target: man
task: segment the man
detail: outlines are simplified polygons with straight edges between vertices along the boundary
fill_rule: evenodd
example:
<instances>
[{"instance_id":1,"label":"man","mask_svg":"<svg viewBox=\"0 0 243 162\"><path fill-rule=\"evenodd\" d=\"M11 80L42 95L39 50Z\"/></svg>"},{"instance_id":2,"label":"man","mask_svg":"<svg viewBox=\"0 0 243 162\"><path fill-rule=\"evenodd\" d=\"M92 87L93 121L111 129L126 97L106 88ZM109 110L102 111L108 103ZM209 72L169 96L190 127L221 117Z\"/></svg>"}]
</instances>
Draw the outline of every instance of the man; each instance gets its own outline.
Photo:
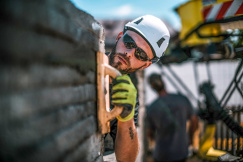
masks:
<instances>
[{"instance_id":1,"label":"man","mask_svg":"<svg viewBox=\"0 0 243 162\"><path fill-rule=\"evenodd\" d=\"M138 109L137 96L137 91L132 82L130 78L127 74L131 73L137 70L141 70L149 66L153 63L156 63L160 58L162 56L168 45L170 36L167 28L163 22L159 18L149 15L145 15L134 20L126 24L123 32L119 33L117 38L115 47L109 55L109 59L110 65L114 67L120 71L124 75L116 78L113 82L111 93L111 100L112 106L117 105L125 107L123 111L115 120L111 121L111 135L114 141L115 145L115 153L117 161L122 161L126 162L135 161L139 151L139 144L138 137L135 125L137 122Z\"/></svg>"},{"instance_id":2,"label":"man","mask_svg":"<svg viewBox=\"0 0 243 162\"><path fill-rule=\"evenodd\" d=\"M153 151L153 157L155 162L162 161L186 161L188 154L188 148L189 144L192 144L193 139L193 135L198 126L198 122L197 117L194 113L191 105L189 101L185 96L177 94L170 94L166 92L165 86L161 78L161 75L154 73L150 75L148 80L152 88L158 93L159 97L147 108L146 115L146 128L147 136L151 139L155 140L155 147ZM187 128L186 128L188 119L190 121L189 136L189 138L187 134Z\"/></svg>"}]
</instances>

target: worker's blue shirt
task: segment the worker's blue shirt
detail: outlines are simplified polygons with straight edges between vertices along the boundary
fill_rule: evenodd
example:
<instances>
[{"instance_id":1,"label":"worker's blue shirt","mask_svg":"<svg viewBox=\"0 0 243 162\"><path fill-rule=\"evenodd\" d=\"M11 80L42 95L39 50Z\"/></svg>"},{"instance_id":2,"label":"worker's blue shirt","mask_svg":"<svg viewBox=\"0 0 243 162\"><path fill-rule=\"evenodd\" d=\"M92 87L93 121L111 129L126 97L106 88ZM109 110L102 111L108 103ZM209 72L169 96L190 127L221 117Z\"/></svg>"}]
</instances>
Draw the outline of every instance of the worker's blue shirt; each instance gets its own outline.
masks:
<instances>
[{"instance_id":1,"label":"worker's blue shirt","mask_svg":"<svg viewBox=\"0 0 243 162\"><path fill-rule=\"evenodd\" d=\"M193 109L188 99L184 96L176 94L168 94L157 98L146 110L146 127L155 133L155 147L153 151L153 157L158 161L174 161L179 160L186 159L188 155L188 141L189 137L188 137L186 128L187 120L191 117L193 113Z\"/></svg>"}]
</instances>

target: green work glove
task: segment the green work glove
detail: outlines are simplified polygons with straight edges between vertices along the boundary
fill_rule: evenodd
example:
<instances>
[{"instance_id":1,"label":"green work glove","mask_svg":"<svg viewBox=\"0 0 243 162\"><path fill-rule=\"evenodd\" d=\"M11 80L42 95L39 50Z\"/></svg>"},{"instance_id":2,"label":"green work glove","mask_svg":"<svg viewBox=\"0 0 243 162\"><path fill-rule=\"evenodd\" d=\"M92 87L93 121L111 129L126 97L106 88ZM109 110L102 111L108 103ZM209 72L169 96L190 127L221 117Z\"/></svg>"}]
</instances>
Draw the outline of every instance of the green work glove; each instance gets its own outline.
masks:
<instances>
[{"instance_id":1,"label":"green work glove","mask_svg":"<svg viewBox=\"0 0 243 162\"><path fill-rule=\"evenodd\" d=\"M122 112L117 118L119 120L124 122L129 120L133 118L134 114L134 110L136 102L137 92L137 91L130 78L128 75L122 75L124 76L120 76L113 80L113 85L111 95L111 103L114 105L121 106L124 108Z\"/></svg>"}]
</instances>

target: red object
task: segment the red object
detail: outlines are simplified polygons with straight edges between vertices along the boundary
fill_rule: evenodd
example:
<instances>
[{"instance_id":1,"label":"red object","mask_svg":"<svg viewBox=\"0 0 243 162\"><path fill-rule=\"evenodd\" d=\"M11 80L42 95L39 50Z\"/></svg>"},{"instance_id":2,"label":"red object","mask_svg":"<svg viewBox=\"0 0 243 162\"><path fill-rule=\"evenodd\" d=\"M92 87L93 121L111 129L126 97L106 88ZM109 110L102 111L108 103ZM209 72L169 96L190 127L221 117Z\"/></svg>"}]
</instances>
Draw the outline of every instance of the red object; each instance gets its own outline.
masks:
<instances>
[{"instance_id":1,"label":"red object","mask_svg":"<svg viewBox=\"0 0 243 162\"><path fill-rule=\"evenodd\" d=\"M202 13L203 18L204 22L209 21L213 21L217 20L224 19L235 16L243 14L243 0L232 0L234 1L229 1L213 5L208 6L203 8Z\"/></svg>"}]
</instances>

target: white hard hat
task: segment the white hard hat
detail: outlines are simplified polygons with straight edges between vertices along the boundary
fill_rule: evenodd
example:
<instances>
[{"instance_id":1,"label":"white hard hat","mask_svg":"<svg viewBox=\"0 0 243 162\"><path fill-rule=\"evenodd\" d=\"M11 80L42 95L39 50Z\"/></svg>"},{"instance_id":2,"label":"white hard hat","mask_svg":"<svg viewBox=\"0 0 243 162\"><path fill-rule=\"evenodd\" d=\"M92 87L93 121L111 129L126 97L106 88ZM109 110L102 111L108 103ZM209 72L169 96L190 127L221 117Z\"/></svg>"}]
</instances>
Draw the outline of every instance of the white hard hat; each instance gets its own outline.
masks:
<instances>
[{"instance_id":1,"label":"white hard hat","mask_svg":"<svg viewBox=\"0 0 243 162\"><path fill-rule=\"evenodd\" d=\"M146 16L142 16L132 21L127 23L124 27L124 33L126 30L130 30L135 32L141 36L149 45L150 46L154 56L154 59L151 61L153 62L157 62L162 55L163 57L164 51L165 51L167 47L169 42L170 36L169 32L166 26L162 21L162 20L154 16L150 15L144 15Z\"/></svg>"}]
</instances>

